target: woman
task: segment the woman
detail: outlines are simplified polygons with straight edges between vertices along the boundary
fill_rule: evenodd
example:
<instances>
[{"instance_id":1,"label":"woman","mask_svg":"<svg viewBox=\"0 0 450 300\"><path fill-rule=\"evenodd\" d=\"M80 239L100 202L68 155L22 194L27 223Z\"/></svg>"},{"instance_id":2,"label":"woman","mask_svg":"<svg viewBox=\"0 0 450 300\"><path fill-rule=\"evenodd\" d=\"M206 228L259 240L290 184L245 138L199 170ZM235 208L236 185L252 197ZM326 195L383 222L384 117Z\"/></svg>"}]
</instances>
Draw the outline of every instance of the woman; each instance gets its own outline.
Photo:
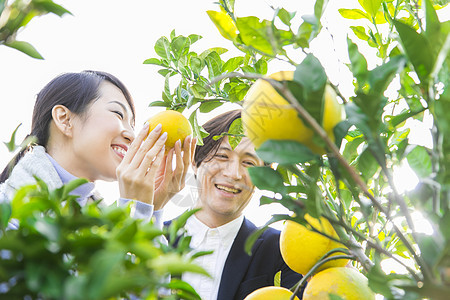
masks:
<instances>
[{"instance_id":1,"label":"woman","mask_svg":"<svg viewBox=\"0 0 450 300\"><path fill-rule=\"evenodd\" d=\"M34 176L40 177L51 189L57 188L75 178L87 178L89 182L77 188L73 193L79 196L79 204L84 205L93 195L95 180L118 181L120 196L119 204L125 204L131 200L135 202L134 217L149 219L153 214L153 210L161 210L172 195L184 187L184 179L192 157L195 141L190 136L186 139L182 150L179 142L164 158L164 144L168 134L162 133L159 125L147 137L148 125L144 126L135 138L134 132L135 110L132 98L123 83L111 74L95 71L84 71L79 73L66 73L58 76L46 85L37 96L32 119L32 129L30 134L37 141L18 154L0 175L0 201L10 200L17 189L25 185L35 183ZM172 171L172 160L174 152L176 156L176 167ZM154 216L160 218L160 213Z\"/></svg>"}]
</instances>

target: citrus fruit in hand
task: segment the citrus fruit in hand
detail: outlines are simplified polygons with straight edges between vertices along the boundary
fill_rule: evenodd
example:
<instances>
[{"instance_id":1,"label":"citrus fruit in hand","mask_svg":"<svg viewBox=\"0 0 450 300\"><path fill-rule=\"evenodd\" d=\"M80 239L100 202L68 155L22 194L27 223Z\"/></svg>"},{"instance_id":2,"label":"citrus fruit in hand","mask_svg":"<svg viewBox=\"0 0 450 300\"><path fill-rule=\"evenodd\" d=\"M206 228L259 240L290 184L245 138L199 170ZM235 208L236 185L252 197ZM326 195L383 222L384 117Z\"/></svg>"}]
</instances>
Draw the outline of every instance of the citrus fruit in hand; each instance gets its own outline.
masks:
<instances>
[{"instance_id":1,"label":"citrus fruit in hand","mask_svg":"<svg viewBox=\"0 0 450 300\"><path fill-rule=\"evenodd\" d=\"M274 89L270 83L263 79L259 79L251 86L244 99L242 119L246 136L252 141L257 149L268 139L279 140L295 140L307 146L315 153L320 154L324 154L325 150L313 142L313 137L315 134L311 128L306 126L298 115L297 111L292 107L288 101L284 98ZM333 130L338 123L343 120L344 116L343 106L337 100L336 92L327 84L324 94L324 105L323 120L318 121L323 127L333 142L335 141ZM270 78L280 81L284 80L293 81L294 71L282 71L270 75Z\"/></svg>"},{"instance_id":2,"label":"citrus fruit in hand","mask_svg":"<svg viewBox=\"0 0 450 300\"><path fill-rule=\"evenodd\" d=\"M272 286L268 286L256 290L247 296L244 300L289 300L293 293L288 289L281 287ZM298 300L299 298L296 296L294 299Z\"/></svg>"},{"instance_id":3,"label":"citrus fruit in hand","mask_svg":"<svg viewBox=\"0 0 450 300\"><path fill-rule=\"evenodd\" d=\"M283 258L287 265L293 270L298 273L305 275L320 259L324 255L329 251L338 248L344 248L343 245L319 233L296 222L289 220L285 222L280 235L280 250ZM329 221L322 217L319 219L314 218L306 213L305 218L316 230L334 238L338 240L338 236ZM320 266L318 271L331 267L344 266L348 263L348 259L340 259L336 260L332 260ZM342 255L343 253L338 252L332 255Z\"/></svg>"},{"instance_id":4,"label":"citrus fruit in hand","mask_svg":"<svg viewBox=\"0 0 450 300\"><path fill-rule=\"evenodd\" d=\"M179 112L171 110L167 110L158 113L148 119L147 121L149 124L149 134L158 124L162 124L162 133L166 131L168 135L165 144L165 149L166 153L172 148L179 139L183 145L184 141L187 136L192 134L192 130L188 120L184 115Z\"/></svg>"},{"instance_id":5,"label":"citrus fruit in hand","mask_svg":"<svg viewBox=\"0 0 450 300\"><path fill-rule=\"evenodd\" d=\"M333 294L338 296L345 300L374 300L375 296L369 287L367 278L357 270L353 268L339 267L334 267L322 271L314 275L308 283L305 289L303 296L304 300L329 300L329 294Z\"/></svg>"}]
</instances>

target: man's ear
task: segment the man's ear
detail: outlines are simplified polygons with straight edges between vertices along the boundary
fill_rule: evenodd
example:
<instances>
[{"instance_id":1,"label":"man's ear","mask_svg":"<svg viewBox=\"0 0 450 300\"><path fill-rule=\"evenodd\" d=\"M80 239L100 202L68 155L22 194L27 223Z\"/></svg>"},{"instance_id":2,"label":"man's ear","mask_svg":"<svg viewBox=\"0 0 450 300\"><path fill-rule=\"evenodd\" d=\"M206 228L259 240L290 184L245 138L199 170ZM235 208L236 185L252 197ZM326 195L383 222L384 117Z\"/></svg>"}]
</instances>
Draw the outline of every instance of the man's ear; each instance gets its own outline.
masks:
<instances>
[{"instance_id":1,"label":"man's ear","mask_svg":"<svg viewBox=\"0 0 450 300\"><path fill-rule=\"evenodd\" d=\"M71 111L66 107L62 105L57 105L53 107L52 112L52 118L54 123L56 127L60 132L66 136L72 137L73 121L73 115Z\"/></svg>"}]
</instances>

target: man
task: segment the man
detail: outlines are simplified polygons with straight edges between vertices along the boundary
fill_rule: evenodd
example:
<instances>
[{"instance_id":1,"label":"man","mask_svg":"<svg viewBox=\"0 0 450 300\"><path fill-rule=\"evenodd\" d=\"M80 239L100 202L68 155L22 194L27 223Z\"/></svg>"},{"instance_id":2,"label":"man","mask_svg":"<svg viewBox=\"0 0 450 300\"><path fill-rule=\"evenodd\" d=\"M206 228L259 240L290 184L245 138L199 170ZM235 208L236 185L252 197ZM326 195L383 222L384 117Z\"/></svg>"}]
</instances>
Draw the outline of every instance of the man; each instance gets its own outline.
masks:
<instances>
[{"instance_id":1,"label":"man","mask_svg":"<svg viewBox=\"0 0 450 300\"><path fill-rule=\"evenodd\" d=\"M193 168L198 187L198 197L196 207L201 209L187 221L186 226L187 233L192 236L191 247L197 251L206 250L214 250L213 254L199 257L195 261L211 274L212 278L201 275L188 273L183 275L182 279L192 285L199 294L203 300L220 300L243 299L253 291L261 287L274 285L275 274L281 271L281 285L290 288L301 279L301 275L289 269L282 259L279 248L279 231L272 228L267 229L254 244L251 257L244 250L245 241L257 227L245 218L242 213L250 201L255 188L251 181L247 168L254 166L260 166L264 163L257 155L253 146L248 138L244 137L234 150L231 146L227 134L215 141L214 137L228 131L233 121L241 117L241 110L234 110L218 116L203 125L209 136L205 138L203 146L197 146L193 163Z\"/></svg>"}]
</instances>

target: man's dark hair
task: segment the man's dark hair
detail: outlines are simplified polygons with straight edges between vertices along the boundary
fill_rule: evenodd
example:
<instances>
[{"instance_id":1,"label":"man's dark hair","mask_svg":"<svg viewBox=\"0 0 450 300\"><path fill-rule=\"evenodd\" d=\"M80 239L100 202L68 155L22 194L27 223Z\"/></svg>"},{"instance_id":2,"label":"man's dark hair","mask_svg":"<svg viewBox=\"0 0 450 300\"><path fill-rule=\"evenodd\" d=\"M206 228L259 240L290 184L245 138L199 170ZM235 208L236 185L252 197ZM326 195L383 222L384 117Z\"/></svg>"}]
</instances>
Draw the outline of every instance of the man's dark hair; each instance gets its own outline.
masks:
<instances>
[{"instance_id":1,"label":"man's dark hair","mask_svg":"<svg viewBox=\"0 0 450 300\"><path fill-rule=\"evenodd\" d=\"M216 153L224 137L222 137L218 140L214 140L213 136L219 136L223 133L228 132L231 125L236 119L241 118L241 109L231 110L233 111L226 112L210 120L203 125L203 127L209 134L203 141L204 145L202 146L197 145L195 150L194 161L196 167L199 167L202 162L210 160Z\"/></svg>"}]
</instances>

